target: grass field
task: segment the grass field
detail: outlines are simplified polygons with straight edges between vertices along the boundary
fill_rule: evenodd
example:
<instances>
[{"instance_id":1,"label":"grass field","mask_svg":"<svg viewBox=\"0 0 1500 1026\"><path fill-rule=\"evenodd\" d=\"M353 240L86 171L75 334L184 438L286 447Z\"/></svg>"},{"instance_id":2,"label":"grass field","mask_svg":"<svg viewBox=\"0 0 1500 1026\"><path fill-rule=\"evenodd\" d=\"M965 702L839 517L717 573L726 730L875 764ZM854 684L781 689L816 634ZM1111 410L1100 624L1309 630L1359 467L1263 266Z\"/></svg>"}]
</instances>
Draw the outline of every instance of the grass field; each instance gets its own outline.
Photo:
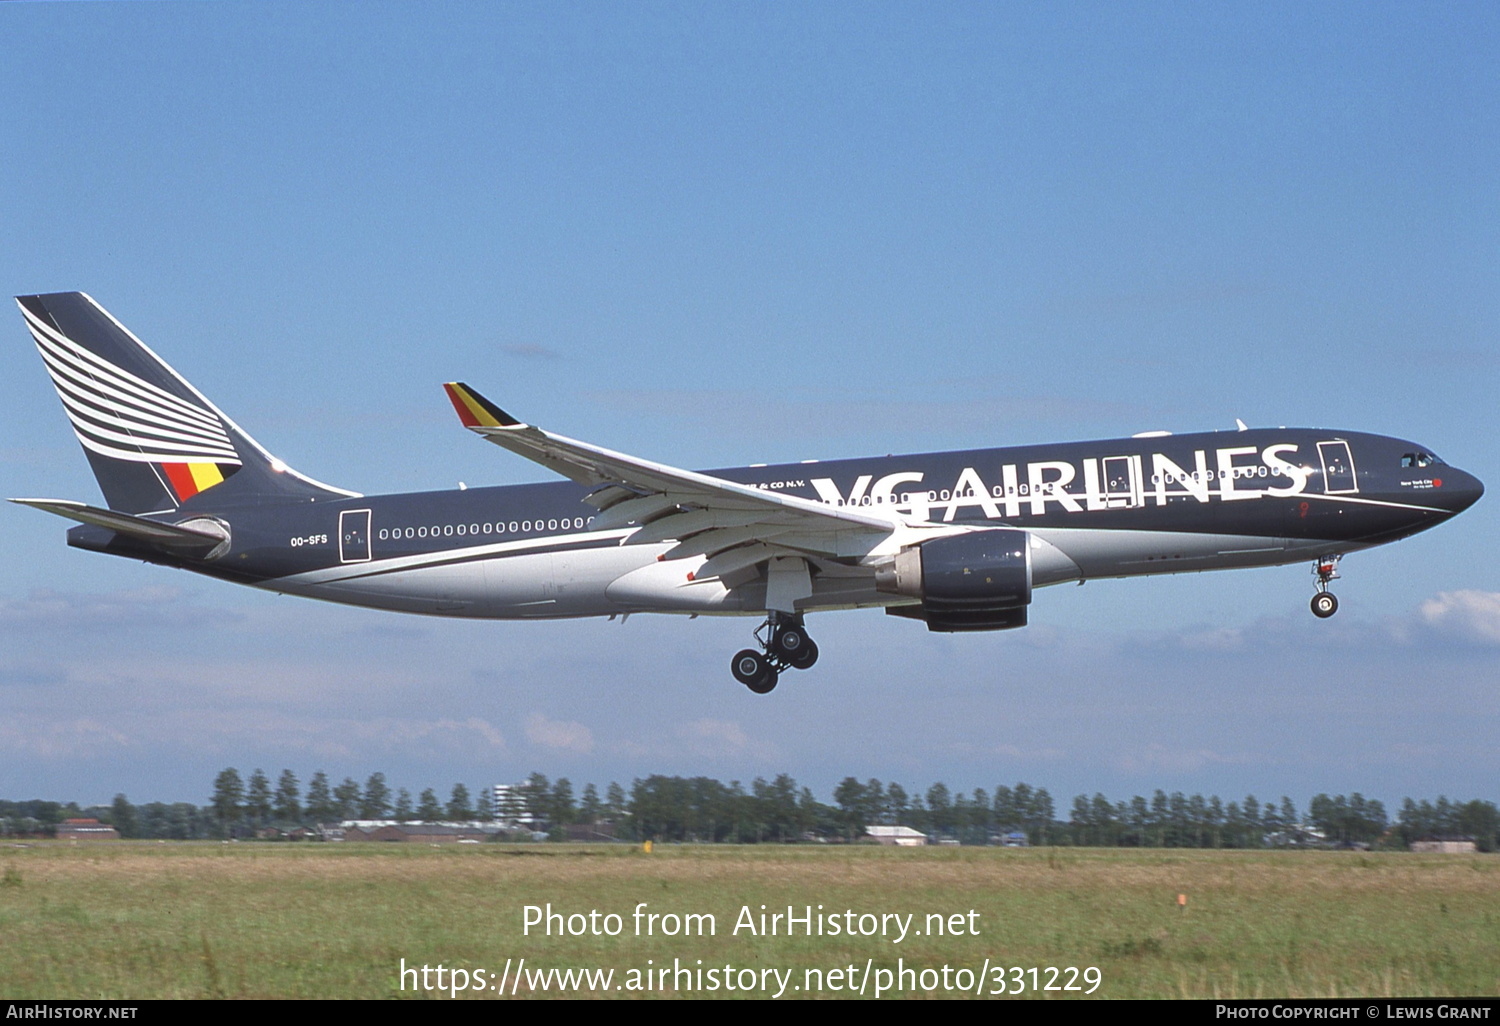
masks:
<instances>
[{"instance_id":1,"label":"grass field","mask_svg":"<svg viewBox=\"0 0 1500 1026\"><path fill-rule=\"evenodd\" d=\"M994 967L1097 966L1103 979L1092 997L1206 998L1495 995L1500 992L1500 857L1382 853L830 848L814 847L664 847L648 855L633 847L206 844L101 843L0 848L0 998L347 997L422 996L400 986L399 964L456 967L496 974L522 956L532 968L614 968L609 996L633 996L627 974L669 965L708 968L774 969L787 974L786 996L802 996L805 969L968 969L969 988L994 989ZM914 913L909 929L922 930L929 914L958 915L963 935L882 937L754 935L731 932L744 905L758 916L762 903L771 912L822 904L823 913ZM523 936L523 907L549 903L559 912L621 915L619 936ZM637 936L632 911L643 901L646 913L713 913L715 936ZM909 977L904 996L921 995L939 976ZM838 973L824 977L824 989L858 981Z\"/></svg>"}]
</instances>

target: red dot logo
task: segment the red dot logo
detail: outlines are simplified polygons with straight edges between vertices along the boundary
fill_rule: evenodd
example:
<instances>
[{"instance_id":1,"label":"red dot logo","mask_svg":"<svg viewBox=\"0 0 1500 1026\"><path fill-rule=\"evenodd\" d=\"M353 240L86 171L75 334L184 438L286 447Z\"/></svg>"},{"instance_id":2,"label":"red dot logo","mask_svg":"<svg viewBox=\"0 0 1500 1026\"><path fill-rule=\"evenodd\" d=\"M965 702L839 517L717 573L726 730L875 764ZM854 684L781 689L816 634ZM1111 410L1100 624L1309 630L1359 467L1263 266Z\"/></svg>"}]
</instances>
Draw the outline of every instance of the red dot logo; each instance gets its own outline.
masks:
<instances>
[{"instance_id":1,"label":"red dot logo","mask_svg":"<svg viewBox=\"0 0 1500 1026\"><path fill-rule=\"evenodd\" d=\"M1443 483L1441 478L1435 478L1433 482L1434 488L1441 488Z\"/></svg>"}]
</instances>

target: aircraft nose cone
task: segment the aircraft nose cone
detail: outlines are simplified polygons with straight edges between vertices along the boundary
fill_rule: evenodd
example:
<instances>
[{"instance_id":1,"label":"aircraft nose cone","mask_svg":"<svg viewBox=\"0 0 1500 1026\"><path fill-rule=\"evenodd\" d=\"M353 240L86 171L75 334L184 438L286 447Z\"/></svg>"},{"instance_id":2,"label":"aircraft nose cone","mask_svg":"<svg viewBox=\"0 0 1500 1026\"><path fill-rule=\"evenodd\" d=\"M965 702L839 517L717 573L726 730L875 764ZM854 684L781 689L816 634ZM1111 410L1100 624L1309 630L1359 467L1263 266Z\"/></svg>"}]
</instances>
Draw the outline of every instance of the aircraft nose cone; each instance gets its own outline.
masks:
<instances>
[{"instance_id":1,"label":"aircraft nose cone","mask_svg":"<svg viewBox=\"0 0 1500 1026\"><path fill-rule=\"evenodd\" d=\"M1455 514L1466 510L1481 498L1485 490L1481 481L1474 475L1452 468L1447 468L1441 476L1441 505Z\"/></svg>"}]
</instances>

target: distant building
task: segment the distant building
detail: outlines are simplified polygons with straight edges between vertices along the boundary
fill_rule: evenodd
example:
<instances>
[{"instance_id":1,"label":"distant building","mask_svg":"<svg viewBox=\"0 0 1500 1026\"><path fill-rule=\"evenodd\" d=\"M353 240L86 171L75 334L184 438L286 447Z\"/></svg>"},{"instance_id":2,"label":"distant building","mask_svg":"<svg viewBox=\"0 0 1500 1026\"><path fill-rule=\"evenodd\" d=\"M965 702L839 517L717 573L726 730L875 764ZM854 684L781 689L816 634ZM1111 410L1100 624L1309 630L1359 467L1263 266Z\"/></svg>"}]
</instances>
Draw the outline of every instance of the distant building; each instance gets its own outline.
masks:
<instances>
[{"instance_id":1,"label":"distant building","mask_svg":"<svg viewBox=\"0 0 1500 1026\"><path fill-rule=\"evenodd\" d=\"M56 828L56 837L60 839L73 840L116 840L120 838L119 833L112 826L101 824L96 818L73 818L66 820Z\"/></svg>"},{"instance_id":2,"label":"distant building","mask_svg":"<svg viewBox=\"0 0 1500 1026\"><path fill-rule=\"evenodd\" d=\"M1442 837L1433 837L1411 842L1410 847L1411 852L1424 853L1463 854L1477 852L1477 844L1472 838Z\"/></svg>"},{"instance_id":3,"label":"distant building","mask_svg":"<svg viewBox=\"0 0 1500 1026\"><path fill-rule=\"evenodd\" d=\"M343 841L367 841L435 843L484 842L501 830L502 825L497 823L404 823L377 821L357 821L343 824Z\"/></svg>"},{"instance_id":4,"label":"distant building","mask_svg":"<svg viewBox=\"0 0 1500 1026\"><path fill-rule=\"evenodd\" d=\"M528 806L524 784L495 784L493 788L494 814L495 819L526 829L534 829L541 823Z\"/></svg>"},{"instance_id":5,"label":"distant building","mask_svg":"<svg viewBox=\"0 0 1500 1026\"><path fill-rule=\"evenodd\" d=\"M1271 848L1326 848L1330 846L1324 832L1315 828L1294 824L1282 830L1265 834L1262 839L1264 846Z\"/></svg>"},{"instance_id":6,"label":"distant building","mask_svg":"<svg viewBox=\"0 0 1500 1026\"><path fill-rule=\"evenodd\" d=\"M865 837L873 840L882 845L907 847L912 846L925 846L928 842L927 835L909 827L899 825L895 826L873 825L866 828Z\"/></svg>"}]
</instances>

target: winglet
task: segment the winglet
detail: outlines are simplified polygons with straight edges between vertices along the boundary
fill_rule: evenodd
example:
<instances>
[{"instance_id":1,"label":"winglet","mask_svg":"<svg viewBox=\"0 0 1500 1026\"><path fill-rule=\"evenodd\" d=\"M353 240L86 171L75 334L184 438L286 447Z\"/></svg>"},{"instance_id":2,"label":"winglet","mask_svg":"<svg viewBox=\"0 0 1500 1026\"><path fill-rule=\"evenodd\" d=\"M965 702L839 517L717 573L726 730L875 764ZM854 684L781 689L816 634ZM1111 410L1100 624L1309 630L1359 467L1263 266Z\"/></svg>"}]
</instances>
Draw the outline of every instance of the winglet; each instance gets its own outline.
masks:
<instances>
[{"instance_id":1,"label":"winglet","mask_svg":"<svg viewBox=\"0 0 1500 1026\"><path fill-rule=\"evenodd\" d=\"M444 385L449 398L464 426L469 428L486 427L509 427L520 426L520 422L503 411L471 387L461 382L451 382Z\"/></svg>"}]
</instances>

